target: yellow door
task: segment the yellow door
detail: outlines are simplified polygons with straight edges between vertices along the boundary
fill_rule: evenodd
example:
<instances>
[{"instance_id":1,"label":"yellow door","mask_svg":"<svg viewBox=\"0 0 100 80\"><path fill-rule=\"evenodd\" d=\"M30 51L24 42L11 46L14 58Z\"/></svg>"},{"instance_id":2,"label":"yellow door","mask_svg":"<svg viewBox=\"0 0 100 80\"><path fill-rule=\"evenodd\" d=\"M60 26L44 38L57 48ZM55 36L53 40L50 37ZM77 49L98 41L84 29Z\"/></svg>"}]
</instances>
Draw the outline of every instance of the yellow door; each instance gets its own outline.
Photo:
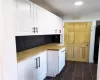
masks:
<instances>
[{"instance_id":1,"label":"yellow door","mask_svg":"<svg viewBox=\"0 0 100 80\"><path fill-rule=\"evenodd\" d=\"M90 39L91 25L93 23L89 22L77 22L69 23L65 22L64 25L64 42L66 49L66 58L67 60L78 61L88 62L89 60L89 49L90 45L89 47L90 42Z\"/></svg>"}]
</instances>

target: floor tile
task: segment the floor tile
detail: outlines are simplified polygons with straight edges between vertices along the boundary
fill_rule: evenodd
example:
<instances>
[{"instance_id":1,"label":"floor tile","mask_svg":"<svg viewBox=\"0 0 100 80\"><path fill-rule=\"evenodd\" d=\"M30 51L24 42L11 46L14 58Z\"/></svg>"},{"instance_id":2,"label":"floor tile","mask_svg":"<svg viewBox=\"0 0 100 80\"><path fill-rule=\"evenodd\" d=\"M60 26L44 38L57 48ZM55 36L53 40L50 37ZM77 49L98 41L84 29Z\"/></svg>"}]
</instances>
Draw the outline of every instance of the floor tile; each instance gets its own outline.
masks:
<instances>
[{"instance_id":1,"label":"floor tile","mask_svg":"<svg viewBox=\"0 0 100 80\"><path fill-rule=\"evenodd\" d=\"M83 63L82 67L82 71L83 77L91 76L91 72L90 65L87 63Z\"/></svg>"},{"instance_id":2,"label":"floor tile","mask_svg":"<svg viewBox=\"0 0 100 80\"><path fill-rule=\"evenodd\" d=\"M75 62L70 62L66 63L68 64L67 72L74 72L75 66Z\"/></svg>"},{"instance_id":3,"label":"floor tile","mask_svg":"<svg viewBox=\"0 0 100 80\"><path fill-rule=\"evenodd\" d=\"M86 75L88 76L85 76L84 75L83 80L92 80L92 76L90 75Z\"/></svg>"},{"instance_id":4,"label":"floor tile","mask_svg":"<svg viewBox=\"0 0 100 80\"><path fill-rule=\"evenodd\" d=\"M75 79L76 77L77 79L82 77L82 64L80 63L76 63L75 68L74 75Z\"/></svg>"},{"instance_id":5,"label":"floor tile","mask_svg":"<svg viewBox=\"0 0 100 80\"><path fill-rule=\"evenodd\" d=\"M53 79L56 80L61 80L63 76L67 69L67 66L64 66L64 67L60 74L59 74Z\"/></svg>"},{"instance_id":6,"label":"floor tile","mask_svg":"<svg viewBox=\"0 0 100 80\"><path fill-rule=\"evenodd\" d=\"M97 73L97 64L90 64L92 73L92 75L96 75Z\"/></svg>"},{"instance_id":7,"label":"floor tile","mask_svg":"<svg viewBox=\"0 0 100 80\"><path fill-rule=\"evenodd\" d=\"M82 80L82 77L73 77L73 80Z\"/></svg>"},{"instance_id":8,"label":"floor tile","mask_svg":"<svg viewBox=\"0 0 100 80\"><path fill-rule=\"evenodd\" d=\"M82 70L83 74L82 72L83 76L83 80L92 80L92 75L91 68L89 63L83 63Z\"/></svg>"},{"instance_id":9,"label":"floor tile","mask_svg":"<svg viewBox=\"0 0 100 80\"><path fill-rule=\"evenodd\" d=\"M78 62L66 61L66 65L65 66L61 72L60 74L53 78L52 77L48 77L45 79L43 80L96 80L96 76L97 66L96 64L92 64L80 62Z\"/></svg>"},{"instance_id":10,"label":"floor tile","mask_svg":"<svg viewBox=\"0 0 100 80\"><path fill-rule=\"evenodd\" d=\"M92 76L92 80L96 80L96 76Z\"/></svg>"},{"instance_id":11,"label":"floor tile","mask_svg":"<svg viewBox=\"0 0 100 80\"><path fill-rule=\"evenodd\" d=\"M73 72L66 72L63 77L62 80L72 80L73 74Z\"/></svg>"}]
</instances>

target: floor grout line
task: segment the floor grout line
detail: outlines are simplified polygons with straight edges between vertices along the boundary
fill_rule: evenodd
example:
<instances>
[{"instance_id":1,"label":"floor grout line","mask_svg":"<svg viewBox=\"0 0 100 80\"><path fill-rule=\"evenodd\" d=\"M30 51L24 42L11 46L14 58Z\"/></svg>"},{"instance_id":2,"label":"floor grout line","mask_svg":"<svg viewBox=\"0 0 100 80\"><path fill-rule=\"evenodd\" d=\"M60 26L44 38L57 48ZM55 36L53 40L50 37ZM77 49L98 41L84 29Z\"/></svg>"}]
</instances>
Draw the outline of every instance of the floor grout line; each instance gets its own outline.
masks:
<instances>
[{"instance_id":1,"label":"floor grout line","mask_svg":"<svg viewBox=\"0 0 100 80\"><path fill-rule=\"evenodd\" d=\"M68 66L64 73L67 72L69 66ZM61 79L62 80L63 80L64 74Z\"/></svg>"},{"instance_id":2,"label":"floor grout line","mask_svg":"<svg viewBox=\"0 0 100 80\"><path fill-rule=\"evenodd\" d=\"M83 80L83 65L85 64L82 64L82 80Z\"/></svg>"},{"instance_id":3,"label":"floor grout line","mask_svg":"<svg viewBox=\"0 0 100 80\"><path fill-rule=\"evenodd\" d=\"M89 78L89 80L91 79L91 80L94 80L95 79L95 77L98 78L96 77L97 75L92 75L92 74L94 71L92 72L92 64L87 63L89 64L81 63L81 69L80 68L78 69L78 63L70 63L68 64L67 62L64 69L63 74L59 77L57 78L46 79L46 80L67 80L66 77L67 76L66 73L68 73L69 72L69 68L73 66L73 70L71 71L70 72L73 72L71 73L71 77L70 76L71 80L75 80L75 74L77 74L77 72L76 72L77 70L79 71L79 70L81 71L81 80L84 80L85 77L84 77L85 75L84 75L85 73L84 73L85 71L84 70L85 70L85 67L87 67L86 70L88 69L89 73L88 73L91 77ZM87 77L86 80L88 79L88 75ZM74 64L74 65L71 65L71 64ZM82 71L81 70L82 70ZM77 78L77 77L76 77Z\"/></svg>"},{"instance_id":4,"label":"floor grout line","mask_svg":"<svg viewBox=\"0 0 100 80\"><path fill-rule=\"evenodd\" d=\"M92 71L90 63L89 64L90 69L92 80L93 80Z\"/></svg>"},{"instance_id":5,"label":"floor grout line","mask_svg":"<svg viewBox=\"0 0 100 80\"><path fill-rule=\"evenodd\" d=\"M76 68L76 64L75 62L75 66L73 74L72 80L74 80L74 77Z\"/></svg>"}]
</instances>

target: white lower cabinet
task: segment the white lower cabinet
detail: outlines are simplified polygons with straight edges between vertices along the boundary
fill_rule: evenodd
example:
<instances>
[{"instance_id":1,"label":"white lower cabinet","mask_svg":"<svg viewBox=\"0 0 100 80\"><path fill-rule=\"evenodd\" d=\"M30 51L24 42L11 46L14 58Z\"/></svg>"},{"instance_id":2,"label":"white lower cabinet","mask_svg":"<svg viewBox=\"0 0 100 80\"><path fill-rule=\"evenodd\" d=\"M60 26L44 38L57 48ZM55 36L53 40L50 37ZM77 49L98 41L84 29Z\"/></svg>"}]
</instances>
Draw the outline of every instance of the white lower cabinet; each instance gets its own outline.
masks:
<instances>
[{"instance_id":1,"label":"white lower cabinet","mask_svg":"<svg viewBox=\"0 0 100 80\"><path fill-rule=\"evenodd\" d=\"M61 71L65 65L65 48L61 48L63 49L56 51L58 50L48 50L47 55L47 76L54 77L61 72Z\"/></svg>"},{"instance_id":2,"label":"white lower cabinet","mask_svg":"<svg viewBox=\"0 0 100 80\"><path fill-rule=\"evenodd\" d=\"M46 60L47 56L46 57L47 53L46 51L36 56L35 57L36 63L35 76L35 80L42 80L46 77L47 71L47 58Z\"/></svg>"},{"instance_id":3,"label":"white lower cabinet","mask_svg":"<svg viewBox=\"0 0 100 80\"><path fill-rule=\"evenodd\" d=\"M47 56L45 55L47 55L46 51L43 52L29 59L23 61L19 63L18 64L18 80L42 80L46 77L47 71L47 58L46 60Z\"/></svg>"},{"instance_id":4,"label":"white lower cabinet","mask_svg":"<svg viewBox=\"0 0 100 80\"><path fill-rule=\"evenodd\" d=\"M35 73L34 68L35 70L34 64L35 66L33 59L34 58L30 58L30 59L25 60L19 63L18 64L18 80L35 80L34 77L35 79L34 75Z\"/></svg>"},{"instance_id":5,"label":"white lower cabinet","mask_svg":"<svg viewBox=\"0 0 100 80\"><path fill-rule=\"evenodd\" d=\"M65 64L65 48L64 48L60 50L59 53L59 74L63 68Z\"/></svg>"}]
</instances>

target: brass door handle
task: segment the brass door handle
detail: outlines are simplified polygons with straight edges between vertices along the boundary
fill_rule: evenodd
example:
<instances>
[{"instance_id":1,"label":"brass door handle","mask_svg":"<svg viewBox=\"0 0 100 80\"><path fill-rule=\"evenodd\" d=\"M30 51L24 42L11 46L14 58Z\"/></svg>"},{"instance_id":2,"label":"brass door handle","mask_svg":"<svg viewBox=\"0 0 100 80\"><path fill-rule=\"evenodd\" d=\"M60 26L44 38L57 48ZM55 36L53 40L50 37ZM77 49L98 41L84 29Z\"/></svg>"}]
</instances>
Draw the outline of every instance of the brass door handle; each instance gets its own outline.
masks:
<instances>
[{"instance_id":1,"label":"brass door handle","mask_svg":"<svg viewBox=\"0 0 100 80\"><path fill-rule=\"evenodd\" d=\"M85 45L88 46L88 45L89 44Z\"/></svg>"},{"instance_id":2,"label":"brass door handle","mask_svg":"<svg viewBox=\"0 0 100 80\"><path fill-rule=\"evenodd\" d=\"M87 46L90 44L87 42L86 45Z\"/></svg>"}]
</instances>

